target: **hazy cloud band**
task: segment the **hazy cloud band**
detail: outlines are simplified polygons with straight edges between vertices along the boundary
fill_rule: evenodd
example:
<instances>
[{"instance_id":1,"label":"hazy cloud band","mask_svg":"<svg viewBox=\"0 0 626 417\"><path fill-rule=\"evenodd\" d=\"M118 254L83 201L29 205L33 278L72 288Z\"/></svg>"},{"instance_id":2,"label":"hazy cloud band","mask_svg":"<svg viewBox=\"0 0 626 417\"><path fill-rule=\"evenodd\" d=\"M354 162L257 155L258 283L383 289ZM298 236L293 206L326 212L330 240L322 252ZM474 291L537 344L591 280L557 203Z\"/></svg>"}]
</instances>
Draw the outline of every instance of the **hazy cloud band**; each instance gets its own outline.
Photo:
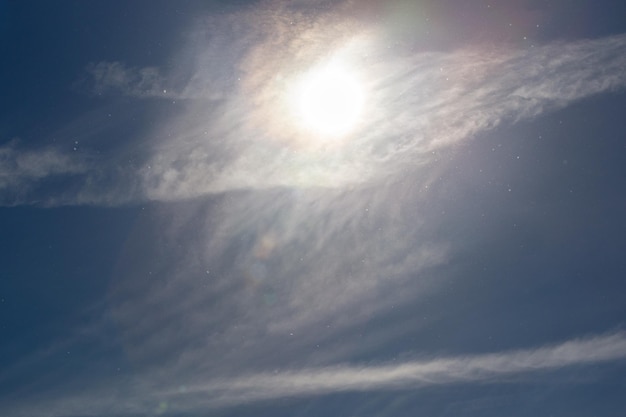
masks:
<instances>
[{"instance_id":1,"label":"hazy cloud band","mask_svg":"<svg viewBox=\"0 0 626 417\"><path fill-rule=\"evenodd\" d=\"M385 389L413 389L426 386L483 381L493 381L523 373L555 370L566 367L587 365L602 362L622 360L626 357L626 334L620 332L612 334L584 339L576 339L557 345L535 349L521 350L499 353L408 362L397 364L377 366L348 366L281 372L277 374L260 374L213 382L203 385L189 387L190 392L204 394L219 401L235 402L303 395L314 395L344 391L363 391Z\"/></svg>"},{"instance_id":2,"label":"hazy cloud band","mask_svg":"<svg viewBox=\"0 0 626 417\"><path fill-rule=\"evenodd\" d=\"M626 333L620 332L589 338L576 339L560 344L541 348L468 356L447 357L377 366L340 366L256 374L232 378L212 379L208 376L195 375L196 382L183 386L173 386L153 379L150 375L138 376L120 386L103 384L100 388L73 394L29 402L16 407L4 407L3 415L14 417L33 415L43 416L114 415L141 414L159 411L158 404L167 404L168 413L186 413L213 408L220 408L262 400L304 396L312 396L351 391L398 390L412 390L431 386L478 382L499 382L520 375L561 370L570 367L620 361L626 359Z\"/></svg>"},{"instance_id":3,"label":"hazy cloud band","mask_svg":"<svg viewBox=\"0 0 626 417\"><path fill-rule=\"evenodd\" d=\"M534 48L516 49L477 46L444 53L414 53L388 50L378 43L375 29L349 37L354 24L333 25L338 39L330 56L343 60L358 71L368 92L367 112L360 127L340 144L329 148L317 146L314 141L298 132L282 101L292 79L309 65L320 60L319 49L329 36L321 16L314 17L304 29L292 29L288 20L267 12L259 22L246 15L238 17L239 32L216 24L204 29L223 36L208 36L215 41L190 41L191 62L181 62L191 75L185 83L178 74L164 74L156 68L136 69L114 61L89 65L97 93L115 93L144 99L160 97L185 101L184 108L156 122L139 138L145 145L134 151L109 152L106 158L81 159L81 152L72 153L71 146L29 150L39 160L36 170L19 165L11 175L6 174L20 157L15 146L4 147L0 170L0 205L40 202L51 205L74 204L114 205L147 200L173 201L238 189L263 189L275 187L323 187L338 188L393 176L430 160L432 151L447 147L502 124L518 122L596 94L621 90L626 84L626 35L572 42L557 42ZM57 195L41 197L36 186L49 177L67 171L73 175L66 188L59 180ZM218 65L235 65L238 71L228 79L226 69ZM309 45L302 59L292 58L302 45ZM90 143L81 140L81 150L89 155ZM230 58L221 63L212 57L222 53ZM163 93L165 83L180 86ZM60 168L59 161L68 161L70 169ZM275 31L272 38L259 35Z\"/></svg>"}]
</instances>

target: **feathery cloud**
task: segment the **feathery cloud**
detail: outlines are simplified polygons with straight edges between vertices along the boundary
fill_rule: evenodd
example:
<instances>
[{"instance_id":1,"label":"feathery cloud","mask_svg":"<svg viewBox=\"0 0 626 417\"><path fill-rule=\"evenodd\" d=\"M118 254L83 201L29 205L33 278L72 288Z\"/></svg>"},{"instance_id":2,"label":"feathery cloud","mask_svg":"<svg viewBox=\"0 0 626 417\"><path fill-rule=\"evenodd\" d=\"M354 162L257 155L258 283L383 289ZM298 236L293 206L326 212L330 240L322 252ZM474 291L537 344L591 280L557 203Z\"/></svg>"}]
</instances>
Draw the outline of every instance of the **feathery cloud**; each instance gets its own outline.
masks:
<instances>
[{"instance_id":1,"label":"feathery cloud","mask_svg":"<svg viewBox=\"0 0 626 417\"><path fill-rule=\"evenodd\" d=\"M295 5L269 8L266 4L200 23L176 58L179 65L168 74L156 68L131 68L119 62L102 62L90 65L95 91L141 98L163 98L179 100L178 111L162 116L136 138L145 144L134 158L142 163L127 166L113 157L97 162L97 173L84 168L82 186L73 183L66 191L60 183L63 198L47 198L50 204L116 204L132 201L153 200L168 201L186 199L233 190L284 187L311 187L340 188L384 180L432 161L432 152L444 149L494 128L520 122L596 94L618 91L626 85L626 35L596 39L551 43L531 48L470 46L447 52L415 52L405 49L390 50L382 43L385 27L365 27L332 4L313 13ZM347 137L332 146L322 146L299 128L285 100L298 76L309 67L329 59L341 60L358 73L368 94L362 123ZM38 180L59 171L54 165L42 164L37 174ZM21 175L20 187L28 187L35 177ZM37 195L26 193L25 202L38 200ZM105 185L97 177L109 178ZM125 152L118 159L130 158ZM129 179L134 185L128 190Z\"/></svg>"},{"instance_id":2,"label":"feathery cloud","mask_svg":"<svg viewBox=\"0 0 626 417\"><path fill-rule=\"evenodd\" d=\"M293 397L309 397L341 392L384 390L417 390L426 387L473 383L498 383L523 375L532 377L538 373L563 371L569 368L621 361L626 358L626 337L622 331L594 337L575 339L559 344L532 349L453 357L443 357L383 365L351 366L338 366L322 368L307 368L269 373L250 374L223 378L214 378L208 375L187 375L185 386L178 386L172 379L164 380L155 378L155 374L139 376L114 384L101 383L98 387L76 391L71 394L59 393L55 396L3 408L3 415L14 417L33 415L48 417L90 415L117 415L140 414L159 411L159 404L166 404L168 413L191 413L232 406L263 400Z\"/></svg>"}]
</instances>

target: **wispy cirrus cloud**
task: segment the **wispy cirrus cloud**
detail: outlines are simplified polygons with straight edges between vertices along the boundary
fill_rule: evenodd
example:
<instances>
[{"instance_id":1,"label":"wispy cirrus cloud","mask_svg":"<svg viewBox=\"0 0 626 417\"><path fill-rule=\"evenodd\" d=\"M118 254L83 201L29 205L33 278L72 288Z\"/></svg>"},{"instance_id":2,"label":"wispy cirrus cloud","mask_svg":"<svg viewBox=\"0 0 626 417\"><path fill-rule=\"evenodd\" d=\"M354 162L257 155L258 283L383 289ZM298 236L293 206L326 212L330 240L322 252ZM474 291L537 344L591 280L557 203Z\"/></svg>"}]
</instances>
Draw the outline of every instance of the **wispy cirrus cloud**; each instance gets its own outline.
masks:
<instances>
[{"instance_id":1,"label":"wispy cirrus cloud","mask_svg":"<svg viewBox=\"0 0 626 417\"><path fill-rule=\"evenodd\" d=\"M622 69L625 64L626 36L571 42L558 42L521 50L498 47L489 49L479 46L443 53L386 52L376 44L376 35L369 33L336 53L352 65L366 82L368 93L367 113L359 129L339 145L327 149L309 145L289 118L289 110L282 101L289 88L290 70L297 74L301 68L283 55L291 44L280 40L255 46L243 65L253 67L248 79L242 78L241 87L208 119L201 106L193 106L177 120L168 121L167 127L173 131L179 147L172 147L173 141L163 137L152 150L149 167L141 170L145 195L151 199L164 200L184 198L236 189L260 189L280 186L306 187L310 186L337 187L366 183L391 176L429 161L431 152L443 149L494 128L523 121L595 94L618 91L626 85L626 77ZM307 32L303 37L315 45L315 36ZM273 78L275 74L282 74L280 83ZM308 56L303 62L315 61Z\"/></svg>"},{"instance_id":2,"label":"wispy cirrus cloud","mask_svg":"<svg viewBox=\"0 0 626 417\"><path fill-rule=\"evenodd\" d=\"M38 410L16 405L15 415L74 415L89 408L96 415L103 410L144 413L162 402L171 400L164 390L208 375L225 376L251 369L264 370L294 365L306 354L308 364L328 364L345 358L359 348L366 350L389 341L406 328L380 329L357 341L336 340L339 334L412 296L421 297L434 291L434 279L420 276L449 259L449 246L421 234L419 243L413 241L423 225L415 219L410 227L400 225L403 208L392 209L383 203L401 191L389 190L389 195L374 198L370 192L348 193L322 191L303 193L282 190L268 193L250 193L225 197L209 205L194 201L172 210L166 207L142 217L121 252L110 281L104 316L88 331L82 331L75 337L0 373L0 382L20 373L23 369L49 363L58 354L81 349L72 345L99 345L98 349L82 353L93 358L92 369L109 369L112 361L98 352L102 345L123 350L126 363L132 364L133 372L123 365L123 382L111 391L106 376L102 385L77 387L81 374L44 390L42 396L29 400ZM104 329L114 323L118 341L103 341ZM318 352L306 353L315 344L327 345ZM63 369L51 369L50 379L63 374ZM361 239L364 233L376 233L366 242Z\"/></svg>"},{"instance_id":3,"label":"wispy cirrus cloud","mask_svg":"<svg viewBox=\"0 0 626 417\"><path fill-rule=\"evenodd\" d=\"M626 43L625 35L567 42L561 41L523 48L502 45L472 45L445 52L414 52L407 48L390 49L383 43L386 27L363 26L338 4L313 12L293 5L268 7L266 3L215 19L202 20L187 38L187 44L178 52L176 69L167 72L155 67L133 68L119 62L102 62L89 65L93 91L142 98L178 99L177 110L160 116L129 141L140 140L144 145L135 157L125 152L117 160L114 153L100 163L96 174L86 170L82 187L70 189L58 203L72 204L72 192L78 204L117 204L129 201L155 200L168 201L193 198L233 190L284 187L312 187L339 188L383 180L432 160L432 151L442 150L494 128L518 123L593 95L621 90L625 85ZM300 128L286 100L298 76L309 67L329 59L339 60L355 70L368 93L363 121L353 133L332 146L322 146ZM92 178L103 175L111 180L104 186ZM142 162L126 166L118 160L131 158ZM134 184L132 193L115 189L126 188L130 177Z\"/></svg>"},{"instance_id":4,"label":"wispy cirrus cloud","mask_svg":"<svg viewBox=\"0 0 626 417\"><path fill-rule=\"evenodd\" d=\"M87 64L86 70L91 79L87 82L88 89L94 94L100 95L105 94L114 94L129 96L139 98L162 97L168 97L165 81L158 68L154 67L147 67L139 68L126 66L124 63L116 61L111 62L107 61Z\"/></svg>"},{"instance_id":5,"label":"wispy cirrus cloud","mask_svg":"<svg viewBox=\"0 0 626 417\"><path fill-rule=\"evenodd\" d=\"M320 368L304 368L267 373L246 374L223 378L200 373L187 374L185 386L178 386L176 380L163 380L154 374L138 375L119 384L108 384L104 382L97 387L67 393L59 392L53 397L3 408L3 415L14 417L32 415L44 416L115 415L154 413L191 413L240 405L262 400L320 396L341 392L394 391L412 391L428 387L478 383L488 384L514 381L516 377L534 378L549 372L565 371L571 368L607 363L617 363L626 359L626 337L622 331L598 336L570 340L560 344L535 348L475 355L443 357L380 365L349 365Z\"/></svg>"},{"instance_id":6,"label":"wispy cirrus cloud","mask_svg":"<svg viewBox=\"0 0 626 417\"><path fill-rule=\"evenodd\" d=\"M174 413L187 413L262 400L312 396L351 391L408 390L455 384L497 381L591 364L622 361L626 356L626 337L623 332L569 341L558 345L477 355L432 356L426 359L372 365L348 364L348 360L406 336L407 323L379 324L363 337L344 336L372 318L387 320L391 309L422 301L446 283L447 275L432 273L452 259L457 248L471 244L461 238L431 232L439 226L425 186L440 173L433 155L491 129L521 122L596 94L618 91L625 86L626 36L547 44L531 48L469 46L446 52L420 52L381 45L381 27L360 28L359 21L329 2L313 14L301 2L290 7L256 8L201 22L181 50L177 69L139 68L108 61L88 65L92 91L104 97L118 95L139 99L137 106L165 98L178 108L160 113L143 128L116 139L127 146L112 146L105 156L89 153L90 142L80 140L86 155L59 148L26 149L13 144L0 148L0 201L4 204L87 204L112 205L148 201L178 201L212 195L211 204L198 201L156 207L152 218L143 211L115 266L108 288L104 317L88 333L59 344L3 374L7 379L54 356L66 347L103 337L102 322L113 323L120 338L103 344L112 351L118 348L133 371L111 378L109 369L121 369L103 352L84 350L104 377L91 385L82 383L86 370L30 396L28 391L0 405L7 416L161 413L163 404ZM285 101L296 78L305 68L330 58L343 60L358 73L368 94L366 116L353 134L336 144L322 147L300 130ZM411 185L393 180L411 173ZM59 180L43 192L39 186L49 180ZM66 373L53 369L49 380ZM413 331L422 324L410 322Z\"/></svg>"},{"instance_id":7,"label":"wispy cirrus cloud","mask_svg":"<svg viewBox=\"0 0 626 417\"><path fill-rule=\"evenodd\" d=\"M83 176L90 171L89 163L70 153L64 152L57 148L51 147L30 149L20 146L20 140L12 140L0 147L0 205L6 205L31 204L35 202L46 200L48 197L41 193L40 187L51 180L62 180L69 177Z\"/></svg>"},{"instance_id":8,"label":"wispy cirrus cloud","mask_svg":"<svg viewBox=\"0 0 626 417\"><path fill-rule=\"evenodd\" d=\"M399 195L416 201L419 190L395 189L346 193L321 191L302 193L287 191L240 194L215 201L210 208L190 203L187 210L163 211L137 230L160 230L161 239L149 245L129 246L123 253L113 282L110 315L118 324L128 341L128 350L137 358L149 357L155 350L163 352L162 362L171 357L189 364L201 362L206 369L230 371L244 364L280 365L288 357L298 357L298 352L327 338L332 339L344 329L361 323L395 305L431 294L446 278L429 276L429 272L446 262L451 255L452 246L427 232L420 219L411 218L411 225L401 225L411 205L391 208L385 203ZM381 333L370 341L381 345L393 336ZM337 356L339 348L329 353L325 348L318 359L324 363L327 355ZM142 259L159 257L158 264L145 265ZM285 355L278 357L271 353L283 345ZM216 334L200 344L193 342L207 334ZM179 252L174 242L186 242ZM362 339L360 349L371 348ZM176 356L184 350L186 359ZM214 362L214 357L222 357L224 361Z\"/></svg>"},{"instance_id":9,"label":"wispy cirrus cloud","mask_svg":"<svg viewBox=\"0 0 626 417\"><path fill-rule=\"evenodd\" d=\"M520 374L552 371L569 367L624 360L626 356L626 336L622 331L616 333L583 339L575 339L561 344L539 348L460 357L440 358L378 366L341 366L318 369L308 369L244 376L212 382L205 385L192 385L187 387L190 394L207 394L209 404L212 396L217 402L224 401L238 403L254 400L307 395L317 395L343 391L364 391L386 389L417 389L428 386L478 382L496 382Z\"/></svg>"}]
</instances>

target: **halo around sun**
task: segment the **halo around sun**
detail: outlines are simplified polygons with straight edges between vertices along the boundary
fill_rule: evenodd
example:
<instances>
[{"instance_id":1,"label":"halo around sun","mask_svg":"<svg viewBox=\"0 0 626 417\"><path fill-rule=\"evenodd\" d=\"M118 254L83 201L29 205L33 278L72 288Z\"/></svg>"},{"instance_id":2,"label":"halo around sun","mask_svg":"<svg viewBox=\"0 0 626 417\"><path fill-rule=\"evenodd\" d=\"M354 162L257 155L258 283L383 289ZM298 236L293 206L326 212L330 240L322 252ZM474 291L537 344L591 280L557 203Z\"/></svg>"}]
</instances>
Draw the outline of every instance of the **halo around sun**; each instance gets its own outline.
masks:
<instances>
[{"instance_id":1,"label":"halo around sun","mask_svg":"<svg viewBox=\"0 0 626 417\"><path fill-rule=\"evenodd\" d=\"M328 137L343 136L355 128L362 111L364 100L364 91L356 75L352 73L346 68L336 64L330 64L325 66L315 68L304 74L296 85L294 101L298 125L303 129L308 130L317 135Z\"/></svg>"}]
</instances>

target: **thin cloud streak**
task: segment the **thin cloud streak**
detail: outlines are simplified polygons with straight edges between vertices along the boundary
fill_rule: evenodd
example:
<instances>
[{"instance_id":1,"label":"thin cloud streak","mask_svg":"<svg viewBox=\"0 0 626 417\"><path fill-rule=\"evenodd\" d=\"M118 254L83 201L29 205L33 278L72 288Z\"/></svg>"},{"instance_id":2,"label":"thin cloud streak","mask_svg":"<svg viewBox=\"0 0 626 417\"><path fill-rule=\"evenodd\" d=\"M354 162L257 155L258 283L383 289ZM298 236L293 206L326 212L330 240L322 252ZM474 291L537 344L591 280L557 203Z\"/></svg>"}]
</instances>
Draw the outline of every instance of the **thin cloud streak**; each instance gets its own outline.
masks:
<instances>
[{"instance_id":1,"label":"thin cloud streak","mask_svg":"<svg viewBox=\"0 0 626 417\"><path fill-rule=\"evenodd\" d=\"M89 170L87 161L80 159L69 153L63 152L57 148L50 147L34 149L28 149L20 148L20 140L13 140L0 146L0 205L9 206L23 204L31 204L37 202L41 185L48 180L85 175Z\"/></svg>"},{"instance_id":2,"label":"thin cloud streak","mask_svg":"<svg viewBox=\"0 0 626 417\"><path fill-rule=\"evenodd\" d=\"M494 382L510 376L532 372L549 371L568 367L622 360L626 357L626 333L621 332L585 339L576 339L557 345L535 349L513 351L509 352L408 362L400 364L361 367L351 366L281 372L277 374L266 373L222 380L188 387L188 393L193 394L205 393L209 396L208 402L240 403L255 400L323 394L346 391L365 391L387 389L414 389L428 386L461 383L482 382Z\"/></svg>"},{"instance_id":3,"label":"thin cloud streak","mask_svg":"<svg viewBox=\"0 0 626 417\"><path fill-rule=\"evenodd\" d=\"M619 331L594 337L574 339L560 344L538 348L468 356L444 357L389 365L369 366L339 366L253 374L230 378L210 378L210 373L187 375L185 385L177 385L176 380L159 378L151 373L139 374L121 382L109 383L104 381L96 387L75 389L70 393L56 390L54 397L48 396L17 404L6 404L2 408L3 416L18 417L35 415L49 417L91 415L118 415L141 414L158 411L159 404L168 404L167 411L173 413L193 413L274 399L318 396L343 392L394 391L411 391L428 387L478 383L496 383L513 380L517 377L549 372L564 371L572 367L580 367L604 363L614 363L626 359L626 333Z\"/></svg>"},{"instance_id":4,"label":"thin cloud streak","mask_svg":"<svg viewBox=\"0 0 626 417\"><path fill-rule=\"evenodd\" d=\"M104 61L96 63L91 63L85 68L90 77L89 89L92 93L97 95L108 94L121 94L127 96L139 98L162 97L168 97L167 90L164 84L164 80L157 67L146 67L142 68L128 67L123 63L119 62L113 62ZM82 79L82 82L77 83L76 87L80 88L87 81Z\"/></svg>"}]
</instances>

